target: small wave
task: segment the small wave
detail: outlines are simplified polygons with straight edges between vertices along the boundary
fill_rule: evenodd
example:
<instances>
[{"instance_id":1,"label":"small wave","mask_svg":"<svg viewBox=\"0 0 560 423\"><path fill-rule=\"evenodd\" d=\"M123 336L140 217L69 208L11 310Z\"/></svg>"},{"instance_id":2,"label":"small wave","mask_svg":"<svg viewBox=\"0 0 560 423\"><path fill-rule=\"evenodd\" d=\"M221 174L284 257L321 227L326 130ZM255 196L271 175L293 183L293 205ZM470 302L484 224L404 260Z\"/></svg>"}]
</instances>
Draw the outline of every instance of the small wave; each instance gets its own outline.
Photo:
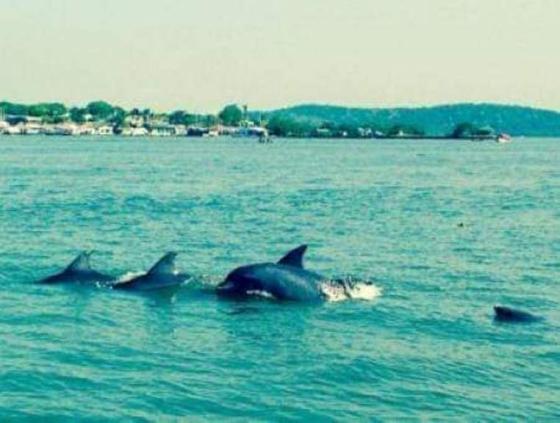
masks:
<instances>
[{"instance_id":1,"label":"small wave","mask_svg":"<svg viewBox=\"0 0 560 423\"><path fill-rule=\"evenodd\" d=\"M321 290L327 301L332 302L336 302L348 300L357 300L372 301L382 295L382 289L374 284L370 282L352 280L352 279L327 281L321 285Z\"/></svg>"}]
</instances>

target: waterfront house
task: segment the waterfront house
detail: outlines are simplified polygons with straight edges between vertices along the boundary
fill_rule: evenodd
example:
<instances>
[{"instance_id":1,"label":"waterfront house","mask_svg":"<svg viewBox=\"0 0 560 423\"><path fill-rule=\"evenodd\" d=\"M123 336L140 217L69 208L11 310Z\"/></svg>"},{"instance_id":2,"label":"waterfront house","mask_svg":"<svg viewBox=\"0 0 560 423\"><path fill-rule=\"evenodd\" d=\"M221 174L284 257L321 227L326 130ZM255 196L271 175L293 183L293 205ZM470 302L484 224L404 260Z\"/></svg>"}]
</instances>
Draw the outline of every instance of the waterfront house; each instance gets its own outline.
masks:
<instances>
[{"instance_id":1,"label":"waterfront house","mask_svg":"<svg viewBox=\"0 0 560 423\"><path fill-rule=\"evenodd\" d=\"M40 124L32 123L27 123L22 126L21 133L27 135L36 135L43 134L45 130L44 126Z\"/></svg>"},{"instance_id":2,"label":"waterfront house","mask_svg":"<svg viewBox=\"0 0 560 423\"><path fill-rule=\"evenodd\" d=\"M177 136L186 136L187 132L187 129L185 125L174 125L174 135Z\"/></svg>"},{"instance_id":3,"label":"waterfront house","mask_svg":"<svg viewBox=\"0 0 560 423\"><path fill-rule=\"evenodd\" d=\"M22 124L18 124L13 126L9 125L4 129L3 133L7 135L18 135L22 134Z\"/></svg>"},{"instance_id":4,"label":"waterfront house","mask_svg":"<svg viewBox=\"0 0 560 423\"><path fill-rule=\"evenodd\" d=\"M165 137L169 136L173 136L176 134L175 130L175 126L169 124L161 123L157 123L159 124L155 124L151 125L150 135L152 136Z\"/></svg>"},{"instance_id":5,"label":"waterfront house","mask_svg":"<svg viewBox=\"0 0 560 423\"><path fill-rule=\"evenodd\" d=\"M149 135L149 131L146 128L142 127L129 127L127 128L123 128L121 135L126 136L145 136Z\"/></svg>"},{"instance_id":6,"label":"waterfront house","mask_svg":"<svg viewBox=\"0 0 560 423\"><path fill-rule=\"evenodd\" d=\"M95 133L96 135L105 136L113 135L114 134L114 130L112 126L106 125L101 125L96 128Z\"/></svg>"},{"instance_id":7,"label":"waterfront house","mask_svg":"<svg viewBox=\"0 0 560 423\"><path fill-rule=\"evenodd\" d=\"M73 124L61 124L63 125L58 125L47 127L44 132L45 134L49 135L68 136L77 135L77 126Z\"/></svg>"},{"instance_id":8,"label":"waterfront house","mask_svg":"<svg viewBox=\"0 0 560 423\"><path fill-rule=\"evenodd\" d=\"M40 125L42 124L43 120L41 117L27 116L25 118L25 123L29 124Z\"/></svg>"},{"instance_id":9,"label":"waterfront house","mask_svg":"<svg viewBox=\"0 0 560 423\"><path fill-rule=\"evenodd\" d=\"M220 134L220 132L218 128L214 127L213 128L209 128L209 130L207 134L204 136L211 137L218 137Z\"/></svg>"},{"instance_id":10,"label":"waterfront house","mask_svg":"<svg viewBox=\"0 0 560 423\"><path fill-rule=\"evenodd\" d=\"M216 125L211 129L217 131L219 135L224 136L230 136L234 134L237 131L238 127L220 125Z\"/></svg>"},{"instance_id":11,"label":"waterfront house","mask_svg":"<svg viewBox=\"0 0 560 423\"><path fill-rule=\"evenodd\" d=\"M145 122L144 117L141 115L128 115L124 120L125 125L131 127L135 128L139 128L143 126Z\"/></svg>"},{"instance_id":12,"label":"waterfront house","mask_svg":"<svg viewBox=\"0 0 560 423\"><path fill-rule=\"evenodd\" d=\"M96 130L93 125L89 124L84 124L77 127L77 135L91 136L96 134Z\"/></svg>"},{"instance_id":13,"label":"waterfront house","mask_svg":"<svg viewBox=\"0 0 560 423\"><path fill-rule=\"evenodd\" d=\"M237 128L237 129L232 135L232 136L237 137L268 137L268 131L266 128L257 126L253 126L251 127L245 127Z\"/></svg>"}]
</instances>

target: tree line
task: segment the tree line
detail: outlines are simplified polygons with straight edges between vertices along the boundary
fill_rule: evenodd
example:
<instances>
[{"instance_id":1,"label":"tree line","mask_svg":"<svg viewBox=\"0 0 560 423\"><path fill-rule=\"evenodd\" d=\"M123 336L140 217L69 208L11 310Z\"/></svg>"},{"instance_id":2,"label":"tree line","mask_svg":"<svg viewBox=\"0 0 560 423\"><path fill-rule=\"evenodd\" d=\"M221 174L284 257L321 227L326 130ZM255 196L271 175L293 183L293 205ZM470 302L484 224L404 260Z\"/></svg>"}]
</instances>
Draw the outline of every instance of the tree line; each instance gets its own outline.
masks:
<instances>
[{"instance_id":1,"label":"tree line","mask_svg":"<svg viewBox=\"0 0 560 423\"><path fill-rule=\"evenodd\" d=\"M93 101L82 107L68 107L62 103L19 104L3 101L0 105L0 116L8 116L15 120L30 117L39 118L43 123L54 124L69 122L80 124L87 122L101 122L109 124L118 129L126 126L127 117L137 118L145 127L155 122L177 125L209 127L220 124L235 127L253 124L265 126L271 135L282 137L315 138L343 137L354 138L386 137L390 138L409 137L419 138L426 135L426 131L421 127L404 123L384 126L373 121L356 123L330 121L303 118L279 112L266 114L248 112L246 106L242 107L236 104L227 105L218 114L203 114L191 113L185 110L177 110L167 113L159 113L147 108L135 108L128 110L104 101ZM452 133L442 135L449 138L474 138L494 135L494 129L486 127L480 127L468 122L461 122L455 126Z\"/></svg>"}]
</instances>

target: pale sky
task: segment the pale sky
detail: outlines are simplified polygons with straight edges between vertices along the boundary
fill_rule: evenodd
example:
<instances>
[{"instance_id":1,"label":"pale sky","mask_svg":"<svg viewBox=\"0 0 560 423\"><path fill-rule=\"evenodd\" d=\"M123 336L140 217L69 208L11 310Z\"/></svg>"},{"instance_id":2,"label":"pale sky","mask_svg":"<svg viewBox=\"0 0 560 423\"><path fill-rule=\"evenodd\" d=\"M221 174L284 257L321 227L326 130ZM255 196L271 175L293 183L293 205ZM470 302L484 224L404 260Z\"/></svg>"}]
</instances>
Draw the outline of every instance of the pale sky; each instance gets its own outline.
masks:
<instances>
[{"instance_id":1,"label":"pale sky","mask_svg":"<svg viewBox=\"0 0 560 423\"><path fill-rule=\"evenodd\" d=\"M215 112L228 103L248 103L252 109L267 109L302 103L323 103L353 106L376 107L483 101L523 104L560 110L560 0L0 0L0 99L25 102L61 100L69 104L81 104L94 99L103 99L126 107L143 106L159 110L181 109Z\"/></svg>"}]
</instances>

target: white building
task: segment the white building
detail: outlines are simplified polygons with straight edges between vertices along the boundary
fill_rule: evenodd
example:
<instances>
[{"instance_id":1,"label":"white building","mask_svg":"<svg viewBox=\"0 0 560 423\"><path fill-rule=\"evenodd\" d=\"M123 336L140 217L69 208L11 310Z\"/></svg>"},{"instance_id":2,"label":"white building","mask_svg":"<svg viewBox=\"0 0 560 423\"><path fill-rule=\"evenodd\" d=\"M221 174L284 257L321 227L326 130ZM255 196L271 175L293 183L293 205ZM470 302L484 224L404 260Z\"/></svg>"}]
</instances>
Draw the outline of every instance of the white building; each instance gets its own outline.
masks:
<instances>
[{"instance_id":1,"label":"white building","mask_svg":"<svg viewBox=\"0 0 560 423\"><path fill-rule=\"evenodd\" d=\"M251 127L242 127L237 129L232 135L232 136L237 137L268 137L268 133L267 129L263 127L253 126Z\"/></svg>"},{"instance_id":2,"label":"white building","mask_svg":"<svg viewBox=\"0 0 560 423\"><path fill-rule=\"evenodd\" d=\"M95 135L96 133L96 131L94 127L90 124L86 125L81 125L79 126L77 131L78 135L82 135L86 136L90 135Z\"/></svg>"},{"instance_id":3,"label":"white building","mask_svg":"<svg viewBox=\"0 0 560 423\"><path fill-rule=\"evenodd\" d=\"M175 133L175 128L173 125L163 124L159 124L155 125L152 125L151 132L150 130L150 135L160 137L173 136L177 133Z\"/></svg>"},{"instance_id":4,"label":"white building","mask_svg":"<svg viewBox=\"0 0 560 423\"><path fill-rule=\"evenodd\" d=\"M139 128L124 128L122 132L123 137L124 136L145 136L149 135L149 131L146 128L142 127L137 127Z\"/></svg>"},{"instance_id":5,"label":"white building","mask_svg":"<svg viewBox=\"0 0 560 423\"><path fill-rule=\"evenodd\" d=\"M139 115L130 115L126 117L124 121L126 125L136 128L139 128L143 126L145 122L143 116Z\"/></svg>"},{"instance_id":6,"label":"white building","mask_svg":"<svg viewBox=\"0 0 560 423\"><path fill-rule=\"evenodd\" d=\"M43 125L32 123L27 123L23 126L22 131L22 133L26 135L38 135L44 133L44 129Z\"/></svg>"},{"instance_id":7,"label":"white building","mask_svg":"<svg viewBox=\"0 0 560 423\"><path fill-rule=\"evenodd\" d=\"M8 125L4 130L4 134L11 135L18 135L22 134L22 126L20 125L14 126L10 126Z\"/></svg>"},{"instance_id":8,"label":"white building","mask_svg":"<svg viewBox=\"0 0 560 423\"><path fill-rule=\"evenodd\" d=\"M96 128L96 135L105 136L113 135L114 134L113 127L112 127L108 125L104 125Z\"/></svg>"}]
</instances>

